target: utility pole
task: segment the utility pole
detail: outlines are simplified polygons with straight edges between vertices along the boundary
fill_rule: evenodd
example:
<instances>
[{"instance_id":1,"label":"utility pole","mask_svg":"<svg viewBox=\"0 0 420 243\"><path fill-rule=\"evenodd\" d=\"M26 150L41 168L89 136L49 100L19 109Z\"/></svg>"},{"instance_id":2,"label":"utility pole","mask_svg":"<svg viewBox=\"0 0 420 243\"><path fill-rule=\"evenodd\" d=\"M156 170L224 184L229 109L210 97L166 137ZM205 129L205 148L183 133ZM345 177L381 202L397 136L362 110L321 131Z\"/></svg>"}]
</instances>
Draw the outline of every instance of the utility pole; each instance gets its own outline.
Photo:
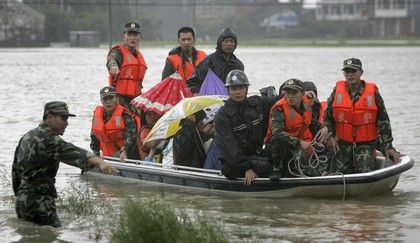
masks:
<instances>
[{"instance_id":1,"label":"utility pole","mask_svg":"<svg viewBox=\"0 0 420 243\"><path fill-rule=\"evenodd\" d=\"M196 0L193 0L193 4L192 8L193 8L192 10L193 18L192 25L193 23L193 28L195 31L196 27Z\"/></svg>"},{"instance_id":2,"label":"utility pole","mask_svg":"<svg viewBox=\"0 0 420 243\"><path fill-rule=\"evenodd\" d=\"M108 39L109 45L109 49L111 49L112 45L112 5L111 1L113 0L108 0L108 20L109 20L108 24L109 28Z\"/></svg>"},{"instance_id":3,"label":"utility pole","mask_svg":"<svg viewBox=\"0 0 420 243\"><path fill-rule=\"evenodd\" d=\"M4 31L5 35L5 39L6 43L8 42L8 38L9 24L9 13L8 4L8 0L6 0L4 4L5 4L5 17L6 15L4 25L5 33Z\"/></svg>"},{"instance_id":4,"label":"utility pole","mask_svg":"<svg viewBox=\"0 0 420 243\"><path fill-rule=\"evenodd\" d=\"M136 0L136 21L139 22L139 4L138 0Z\"/></svg>"}]
</instances>

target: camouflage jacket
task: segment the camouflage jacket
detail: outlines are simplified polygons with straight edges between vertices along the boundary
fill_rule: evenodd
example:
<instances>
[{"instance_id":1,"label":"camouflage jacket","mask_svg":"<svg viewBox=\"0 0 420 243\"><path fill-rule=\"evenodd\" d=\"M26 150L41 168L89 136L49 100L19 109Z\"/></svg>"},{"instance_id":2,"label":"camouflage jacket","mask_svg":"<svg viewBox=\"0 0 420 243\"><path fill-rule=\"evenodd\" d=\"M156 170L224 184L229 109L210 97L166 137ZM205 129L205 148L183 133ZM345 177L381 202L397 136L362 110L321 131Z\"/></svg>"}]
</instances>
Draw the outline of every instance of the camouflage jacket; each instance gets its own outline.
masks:
<instances>
[{"instance_id":1,"label":"camouflage jacket","mask_svg":"<svg viewBox=\"0 0 420 243\"><path fill-rule=\"evenodd\" d=\"M95 155L72 144L65 141L57 134L43 121L38 127L30 131L23 136L16 147L12 169L12 179L14 194L29 193L47 195L56 197L57 196L54 184L60 161L70 165L78 167L85 170L89 167L87 159Z\"/></svg>"},{"instance_id":2,"label":"camouflage jacket","mask_svg":"<svg viewBox=\"0 0 420 243\"><path fill-rule=\"evenodd\" d=\"M125 113L123 113L122 118L123 116L124 123L126 127L124 133L125 142L124 149L125 147L127 153L136 145L137 141L137 126L135 120L129 115ZM100 146L100 142L96 136L91 132L91 140L90 147L95 154L99 155ZM107 117L107 115L105 111L104 113L104 122L106 123L109 119L111 117Z\"/></svg>"},{"instance_id":3,"label":"camouflage jacket","mask_svg":"<svg viewBox=\"0 0 420 243\"><path fill-rule=\"evenodd\" d=\"M285 117L284 112L281 108L277 108L272 111L271 112L272 132L272 136L269 141L283 144L287 144L294 149L300 145L300 140L296 137L292 136L284 130L285 124ZM313 137L317 133L321 125L317 120L318 116L316 114L312 114L312 120L309 128ZM301 109L312 109L306 106Z\"/></svg>"},{"instance_id":4,"label":"camouflage jacket","mask_svg":"<svg viewBox=\"0 0 420 243\"><path fill-rule=\"evenodd\" d=\"M121 67L123 60L123 56L119 49L117 48L112 48L109 53L107 57L107 61L106 66L109 71L111 67L116 65L119 67ZM137 57L137 53L136 52L132 52L133 55Z\"/></svg>"},{"instance_id":5,"label":"camouflage jacket","mask_svg":"<svg viewBox=\"0 0 420 243\"><path fill-rule=\"evenodd\" d=\"M379 145L381 149L386 150L393 148L392 144L393 140L390 121L389 117L386 110L384 102L378 91L375 95L375 100L377 107L377 120L376 125L378 129L379 133ZM333 116L332 110L332 106L334 99L336 90L334 89L327 101L327 105L326 109L324 113L324 119L323 126L327 127L329 131L329 136L331 137L335 136L335 122ZM362 80L362 82L359 88L359 91L352 96L350 92L349 93L353 103L357 101L362 94L364 90L365 85L365 81Z\"/></svg>"}]
</instances>

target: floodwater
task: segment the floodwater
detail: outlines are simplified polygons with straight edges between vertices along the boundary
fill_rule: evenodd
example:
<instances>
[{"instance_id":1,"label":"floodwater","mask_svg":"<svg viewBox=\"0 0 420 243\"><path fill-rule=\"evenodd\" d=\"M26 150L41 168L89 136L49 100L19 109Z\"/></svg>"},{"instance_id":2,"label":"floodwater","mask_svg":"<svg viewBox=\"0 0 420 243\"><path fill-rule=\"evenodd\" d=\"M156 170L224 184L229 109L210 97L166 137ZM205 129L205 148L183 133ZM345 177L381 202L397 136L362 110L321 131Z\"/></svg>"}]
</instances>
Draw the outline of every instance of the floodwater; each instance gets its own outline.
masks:
<instances>
[{"instance_id":1,"label":"floodwater","mask_svg":"<svg viewBox=\"0 0 420 243\"><path fill-rule=\"evenodd\" d=\"M107 177L82 177L78 169L62 164L58 173L57 189L62 194L70 184L89 187L94 193L103 195L111 202L121 198L130 197L140 201L149 198L161 198L192 214L202 214L221 222L233 240L246 241L260 240L272 242L281 241L368 241L391 242L417 242L420 235L420 176L420 168L416 166L402 175L398 184L391 194L364 199L282 199L234 197L197 193L193 190L180 190L132 180L119 180ZM82 242L109 241L109 234L105 233L97 239L94 235L98 228L86 219L59 211L63 228L40 227L16 218L12 201L13 192L8 184L14 149L20 137L28 130L36 127L41 120L44 103L54 100L62 100L67 102L71 111L79 116L71 119L63 139L88 149L91 118L94 108L99 102L99 89L107 84L107 76L105 67L106 49L45 48L41 49L0 49L1 110L0 115L1 144L0 161L1 176L0 197L0 242ZM416 161L420 161L420 117L416 99L420 91L420 82L418 74L420 59L420 48L405 47L400 48L244 48L240 46L235 53L245 63L245 70L251 82L250 91L256 94L260 88L270 85L277 87L286 79L294 77L316 82L321 100L326 99L332 90L335 80L342 79L341 66L343 60L349 57L361 58L365 70L364 79L376 82L383 97L392 123L395 147L400 151L411 156ZM159 81L167 53L172 47L146 48L142 50L149 67L144 82L146 90ZM210 53L215 49L208 47L206 52Z\"/></svg>"}]
</instances>

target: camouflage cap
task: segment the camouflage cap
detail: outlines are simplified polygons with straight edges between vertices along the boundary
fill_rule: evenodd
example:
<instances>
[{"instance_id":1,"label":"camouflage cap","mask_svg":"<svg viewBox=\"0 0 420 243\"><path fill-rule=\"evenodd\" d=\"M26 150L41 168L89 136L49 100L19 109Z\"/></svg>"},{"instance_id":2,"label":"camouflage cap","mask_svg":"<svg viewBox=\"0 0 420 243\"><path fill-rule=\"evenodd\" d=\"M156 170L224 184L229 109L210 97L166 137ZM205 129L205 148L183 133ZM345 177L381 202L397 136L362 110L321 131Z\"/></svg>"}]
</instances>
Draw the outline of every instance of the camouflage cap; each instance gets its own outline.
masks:
<instances>
[{"instance_id":1,"label":"camouflage cap","mask_svg":"<svg viewBox=\"0 0 420 243\"><path fill-rule=\"evenodd\" d=\"M362 70L362 63L360 59L354 58L349 58L345 60L344 59L342 71L345 69L349 68L352 69L357 69Z\"/></svg>"},{"instance_id":2,"label":"camouflage cap","mask_svg":"<svg viewBox=\"0 0 420 243\"><path fill-rule=\"evenodd\" d=\"M56 114L66 116L71 116L73 117L77 115L75 115L71 113L69 113L68 107L66 103L61 101L53 101L45 104L44 111L44 115L52 114Z\"/></svg>"},{"instance_id":3,"label":"camouflage cap","mask_svg":"<svg viewBox=\"0 0 420 243\"><path fill-rule=\"evenodd\" d=\"M124 33L127 32L136 32L140 33L141 32L140 29L140 25L138 23L134 22L129 22L124 25Z\"/></svg>"},{"instance_id":4,"label":"camouflage cap","mask_svg":"<svg viewBox=\"0 0 420 243\"><path fill-rule=\"evenodd\" d=\"M116 95L116 91L115 88L111 86L112 87L107 86L105 87L103 87L100 91L100 97L101 99L107 96L114 96Z\"/></svg>"},{"instance_id":5,"label":"camouflage cap","mask_svg":"<svg viewBox=\"0 0 420 243\"><path fill-rule=\"evenodd\" d=\"M302 81L298 79L293 78L288 80L282 85L282 90L291 89L293 90L304 91L304 89Z\"/></svg>"}]
</instances>

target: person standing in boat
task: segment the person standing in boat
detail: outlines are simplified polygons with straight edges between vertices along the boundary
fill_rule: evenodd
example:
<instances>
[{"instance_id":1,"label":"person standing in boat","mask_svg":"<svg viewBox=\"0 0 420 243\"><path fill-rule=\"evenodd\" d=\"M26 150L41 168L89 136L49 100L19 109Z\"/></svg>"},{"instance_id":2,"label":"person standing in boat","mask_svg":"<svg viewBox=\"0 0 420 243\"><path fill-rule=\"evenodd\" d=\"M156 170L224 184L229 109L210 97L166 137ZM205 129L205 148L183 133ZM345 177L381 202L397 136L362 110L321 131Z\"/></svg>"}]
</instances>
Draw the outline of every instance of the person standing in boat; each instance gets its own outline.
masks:
<instances>
[{"instance_id":1,"label":"person standing in boat","mask_svg":"<svg viewBox=\"0 0 420 243\"><path fill-rule=\"evenodd\" d=\"M282 86L282 91L286 95L278 101L272 106L270 114L269 127L267 131L267 145L269 153L269 158L273 166L273 172L270 176L270 179L276 181L282 176L291 176L296 175L309 176L322 175L321 169L308 166L310 146L311 141L320 128L320 124L317 118L312 111L311 100L306 96L302 81L295 79L288 79ZM293 159L294 163L289 166L289 161Z\"/></svg>"},{"instance_id":2,"label":"person standing in boat","mask_svg":"<svg viewBox=\"0 0 420 243\"><path fill-rule=\"evenodd\" d=\"M130 22L124 25L123 43L112 47L108 53L106 66L109 72L109 86L115 87L119 98L119 103L133 112L137 112L130 104L131 100L141 94L142 84L147 68L146 63L141 52L137 49L139 45L141 38L140 25L135 22Z\"/></svg>"},{"instance_id":3,"label":"person standing in boat","mask_svg":"<svg viewBox=\"0 0 420 243\"><path fill-rule=\"evenodd\" d=\"M15 151L12 169L12 183L14 194L17 197L15 202L17 217L23 220L31 221L40 225L49 225L60 228L61 224L56 212L55 198L57 198L57 194L55 186L55 177L59 168L60 161L73 166L86 170L93 166L99 167L102 172L109 174L118 172L113 166L107 163L101 158L85 150L63 140L60 136L63 135L68 124L68 118L76 116L69 112L67 104L61 101L53 101L45 104L44 111L43 120L38 127L28 132L21 138Z\"/></svg>"},{"instance_id":4,"label":"person standing in boat","mask_svg":"<svg viewBox=\"0 0 420 243\"><path fill-rule=\"evenodd\" d=\"M217 112L214 120L216 133L215 140L220 150L220 155L222 172L228 179L241 178L245 178L246 185L250 185L254 181L256 177L267 177L271 174L272 166L267 159L263 157L263 145L268 123L268 114L277 97L270 98L257 96L247 97L248 92L248 88L250 84L246 75L242 70L233 70L227 75L226 82L226 87L228 88L229 98L221 108Z\"/></svg>"},{"instance_id":5,"label":"person standing in boat","mask_svg":"<svg viewBox=\"0 0 420 243\"><path fill-rule=\"evenodd\" d=\"M217 42L216 51L208 56L200 63L196 67L193 72L191 77L187 81L187 85L195 96L199 93L202 84L209 69L211 69L224 83L226 80L227 74L231 71L236 69L244 71L244 65L233 53L236 48L238 43L236 34L229 28L224 28L221 32L218 38Z\"/></svg>"},{"instance_id":6,"label":"person standing in boat","mask_svg":"<svg viewBox=\"0 0 420 243\"><path fill-rule=\"evenodd\" d=\"M96 155L100 155L100 150L104 156L118 157L122 160L129 158L130 159L140 159L138 144L137 145L138 134L138 130L140 127L140 118L118 103L118 98L115 88L106 86L100 90L100 98L102 105L96 107L93 115L91 133L91 140L90 147Z\"/></svg>"},{"instance_id":7,"label":"person standing in boat","mask_svg":"<svg viewBox=\"0 0 420 243\"><path fill-rule=\"evenodd\" d=\"M400 161L399 155L394 148L392 144L393 139L390 121L385 106L384 102L375 84L361 79L363 72L361 60L356 58L349 58L344 61L342 70L344 74L345 80L337 81L334 89L327 101L327 106L324 115L324 121L323 125L328 129L323 129L322 136L324 139L328 138L328 145L335 154L331 162L331 171L344 174L369 172L375 170L375 148L378 137L387 157L396 163Z\"/></svg>"},{"instance_id":8,"label":"person standing in boat","mask_svg":"<svg viewBox=\"0 0 420 243\"><path fill-rule=\"evenodd\" d=\"M207 56L205 52L201 50L197 50L194 46L195 46L195 34L194 30L190 27L183 27L178 30L178 42L179 46L176 47L171 50L166 60L165 66L162 72L162 80L170 76L175 72L179 73L184 81L189 79L195 67Z\"/></svg>"}]
</instances>

